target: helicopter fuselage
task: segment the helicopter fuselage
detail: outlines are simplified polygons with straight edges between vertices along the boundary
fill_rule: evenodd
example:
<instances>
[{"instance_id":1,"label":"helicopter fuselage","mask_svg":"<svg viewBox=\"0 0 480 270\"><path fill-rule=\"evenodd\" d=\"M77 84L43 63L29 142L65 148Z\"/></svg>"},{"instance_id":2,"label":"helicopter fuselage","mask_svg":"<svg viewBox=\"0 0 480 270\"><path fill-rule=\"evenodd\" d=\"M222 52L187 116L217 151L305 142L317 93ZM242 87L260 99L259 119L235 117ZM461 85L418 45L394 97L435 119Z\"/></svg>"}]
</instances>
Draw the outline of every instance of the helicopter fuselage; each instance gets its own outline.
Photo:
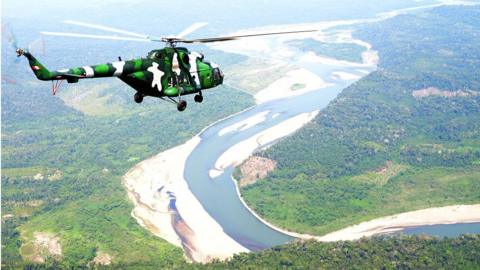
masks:
<instances>
[{"instance_id":1,"label":"helicopter fuselage","mask_svg":"<svg viewBox=\"0 0 480 270\"><path fill-rule=\"evenodd\" d=\"M32 70L38 79L43 80L65 80L70 83L75 83L82 79L108 77L117 77L124 82L136 90L135 101L140 102L144 96L162 97L168 97L172 98L195 93L201 93L201 90L212 88L222 84L223 82L223 74L216 64L205 61L202 53L192 52L185 48L181 47L166 47L162 49L154 50L149 52L146 58L142 58L123 61L119 61L97 65L50 71L41 64L37 59L27 52L18 52L28 58Z\"/></svg>"}]
</instances>

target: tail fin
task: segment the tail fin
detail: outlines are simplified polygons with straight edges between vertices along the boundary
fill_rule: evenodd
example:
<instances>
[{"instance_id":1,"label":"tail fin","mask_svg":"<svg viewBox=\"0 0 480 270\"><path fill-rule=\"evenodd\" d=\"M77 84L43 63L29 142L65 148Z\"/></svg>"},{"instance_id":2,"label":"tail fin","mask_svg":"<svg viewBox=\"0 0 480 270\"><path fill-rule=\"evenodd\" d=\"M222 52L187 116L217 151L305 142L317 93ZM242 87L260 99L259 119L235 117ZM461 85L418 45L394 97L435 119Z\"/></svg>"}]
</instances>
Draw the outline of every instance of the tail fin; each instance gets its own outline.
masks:
<instances>
[{"instance_id":1,"label":"tail fin","mask_svg":"<svg viewBox=\"0 0 480 270\"><path fill-rule=\"evenodd\" d=\"M22 55L23 55L29 60L29 64L36 77L40 80L52 80L53 78L53 74L34 57L27 51L25 51L21 49L17 49L16 52L18 57Z\"/></svg>"}]
</instances>

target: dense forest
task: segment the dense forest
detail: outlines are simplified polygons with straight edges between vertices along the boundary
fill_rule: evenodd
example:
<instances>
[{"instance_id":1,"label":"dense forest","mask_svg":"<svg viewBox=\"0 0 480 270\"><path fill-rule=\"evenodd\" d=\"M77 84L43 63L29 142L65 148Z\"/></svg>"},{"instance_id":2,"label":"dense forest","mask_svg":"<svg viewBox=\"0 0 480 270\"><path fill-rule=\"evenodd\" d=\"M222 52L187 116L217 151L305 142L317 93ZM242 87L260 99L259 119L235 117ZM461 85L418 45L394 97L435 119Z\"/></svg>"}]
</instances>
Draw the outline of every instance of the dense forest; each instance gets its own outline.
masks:
<instances>
[{"instance_id":1,"label":"dense forest","mask_svg":"<svg viewBox=\"0 0 480 270\"><path fill-rule=\"evenodd\" d=\"M271 248L257 253L244 253L234 256L231 260L224 262L217 261L207 264L192 264L184 263L172 265L158 264L154 262L135 264L122 263L107 267L97 267L97 269L161 269L166 267L170 269L298 269L441 269L479 269L480 261L480 237L476 235L466 235L456 238L450 238L440 239L422 236L416 236L378 237L356 241L343 242L323 243L313 241L299 242ZM24 269L56 269L62 265L52 260L43 265L35 264L26 264Z\"/></svg>"},{"instance_id":2,"label":"dense forest","mask_svg":"<svg viewBox=\"0 0 480 270\"><path fill-rule=\"evenodd\" d=\"M301 242L273 248L256 254L245 254L237 255L230 261L226 263L214 263L202 268L207 269L478 269L480 262L480 239L478 235L472 236L463 236L456 239L444 239L426 238L421 236L415 237L400 237L364 239L352 242L321 243L315 242Z\"/></svg>"},{"instance_id":3,"label":"dense forest","mask_svg":"<svg viewBox=\"0 0 480 270\"><path fill-rule=\"evenodd\" d=\"M380 56L380 62L377 70L346 89L312 122L300 131L265 151L258 154L278 161L278 168L265 179L242 189L242 193L247 202L261 215L275 224L296 231L321 234L363 221L390 214L435 206L480 202L480 75L480 21L472 18L480 18L480 7L444 7L413 15L403 15L378 23L363 25L355 29L354 36L371 43ZM418 91L429 87L431 91Z\"/></svg>"}]
</instances>

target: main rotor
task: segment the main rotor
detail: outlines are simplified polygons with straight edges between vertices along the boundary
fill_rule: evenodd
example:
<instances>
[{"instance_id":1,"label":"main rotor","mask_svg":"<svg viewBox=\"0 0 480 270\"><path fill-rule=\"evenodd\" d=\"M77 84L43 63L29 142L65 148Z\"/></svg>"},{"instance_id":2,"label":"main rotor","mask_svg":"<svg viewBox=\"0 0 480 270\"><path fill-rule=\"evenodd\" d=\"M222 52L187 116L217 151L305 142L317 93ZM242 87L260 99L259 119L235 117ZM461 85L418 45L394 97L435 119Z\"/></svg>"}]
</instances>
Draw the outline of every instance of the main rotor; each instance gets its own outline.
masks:
<instances>
[{"instance_id":1,"label":"main rotor","mask_svg":"<svg viewBox=\"0 0 480 270\"><path fill-rule=\"evenodd\" d=\"M228 41L235 40L242 38L261 36L275 35L314 32L318 30L301 30L289 31L271 32L247 34L243 35L226 36L192 39L185 39L184 37L202 27L206 26L208 23L201 22L195 23L185 29L176 35L170 36L165 36L157 37L133 32L102 25L70 20L65 20L63 23L85 27L110 32L122 35L100 35L65 32L51 32L45 31L39 32L44 35L55 36L71 37L95 39L132 41L145 42L164 42L167 47L176 47L176 43L185 43L189 44L198 43L207 43Z\"/></svg>"}]
</instances>

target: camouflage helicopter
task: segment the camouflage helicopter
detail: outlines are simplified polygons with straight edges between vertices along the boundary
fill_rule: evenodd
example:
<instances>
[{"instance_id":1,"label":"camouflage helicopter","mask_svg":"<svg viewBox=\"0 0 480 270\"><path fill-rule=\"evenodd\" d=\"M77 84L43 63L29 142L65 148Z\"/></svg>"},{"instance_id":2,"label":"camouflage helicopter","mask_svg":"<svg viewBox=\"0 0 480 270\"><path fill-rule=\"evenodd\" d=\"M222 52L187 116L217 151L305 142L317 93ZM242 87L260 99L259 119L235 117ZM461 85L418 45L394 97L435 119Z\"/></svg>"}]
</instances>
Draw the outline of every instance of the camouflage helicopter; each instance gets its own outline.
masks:
<instances>
[{"instance_id":1,"label":"camouflage helicopter","mask_svg":"<svg viewBox=\"0 0 480 270\"><path fill-rule=\"evenodd\" d=\"M16 48L18 58L22 55L26 57L32 70L37 78L44 81L52 81L52 91L54 96L63 80L69 83L77 83L80 79L108 77L116 77L135 89L134 102L141 103L146 96L156 97L176 104L179 112L186 109L187 103L181 96L195 94L194 100L199 103L203 102L202 90L213 88L222 84L224 75L217 64L205 60L203 54L191 51L184 47L176 47L177 43L191 44L196 43L206 43L228 41L248 37L308 32L312 32L317 30L309 30L277 32L195 39L184 39L186 35L206 25L206 23L195 23L175 36L155 37L96 24L74 21L63 21L66 23L124 35L97 35L60 32L40 32L45 35L97 39L157 42L163 42L167 45L162 49L151 50L146 57L124 61L119 57L118 61L110 63L51 71L44 66L30 53L26 50Z\"/></svg>"}]
</instances>

